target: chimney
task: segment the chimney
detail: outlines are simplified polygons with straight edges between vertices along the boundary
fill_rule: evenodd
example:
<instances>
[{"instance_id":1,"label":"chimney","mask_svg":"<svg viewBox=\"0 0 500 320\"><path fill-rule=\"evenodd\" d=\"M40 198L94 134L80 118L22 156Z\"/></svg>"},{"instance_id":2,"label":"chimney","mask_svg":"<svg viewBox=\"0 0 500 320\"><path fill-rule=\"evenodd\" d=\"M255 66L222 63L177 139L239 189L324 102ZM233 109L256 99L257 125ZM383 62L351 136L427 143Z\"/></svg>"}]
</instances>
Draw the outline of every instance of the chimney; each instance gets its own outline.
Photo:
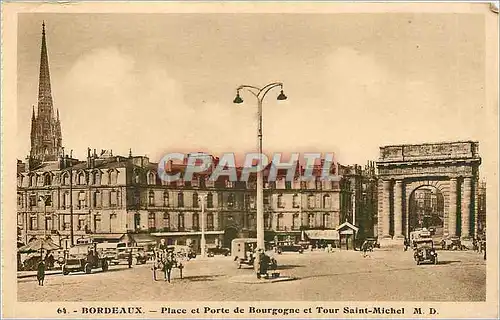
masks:
<instances>
[{"instance_id":1,"label":"chimney","mask_svg":"<svg viewBox=\"0 0 500 320\"><path fill-rule=\"evenodd\" d=\"M88 169L92 168L92 163L91 150L89 147L87 150L87 167Z\"/></svg>"}]
</instances>

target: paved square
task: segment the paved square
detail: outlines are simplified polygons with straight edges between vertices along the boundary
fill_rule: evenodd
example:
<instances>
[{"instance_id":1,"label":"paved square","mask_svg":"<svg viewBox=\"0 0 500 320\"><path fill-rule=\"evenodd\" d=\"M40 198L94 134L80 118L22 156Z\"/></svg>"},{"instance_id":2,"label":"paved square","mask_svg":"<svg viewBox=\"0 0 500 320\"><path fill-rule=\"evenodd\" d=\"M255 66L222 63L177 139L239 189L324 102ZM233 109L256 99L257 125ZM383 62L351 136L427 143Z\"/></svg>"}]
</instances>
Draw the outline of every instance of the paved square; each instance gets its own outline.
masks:
<instances>
[{"instance_id":1,"label":"paved square","mask_svg":"<svg viewBox=\"0 0 500 320\"><path fill-rule=\"evenodd\" d=\"M279 266L279 272L283 275L297 277L297 280L284 282L255 284L234 283L233 278L252 274L252 269L238 269L230 257L217 257L185 262L184 279L179 279L178 269L173 270L173 280L171 284L164 282L162 274L158 274L159 281L153 282L151 265L134 266L131 270L123 265L113 267L107 272L96 272L90 275L77 273L66 276L58 275L47 276L44 287L39 287L34 278L18 279L18 301L254 301L258 300L279 301L297 300L314 301L371 301L484 301L486 296L486 265L482 255L471 251L438 251L440 261L438 265L416 265L412 257L413 251L381 249L371 253L366 257L362 257L361 253L353 251L291 253L276 255Z\"/></svg>"}]
</instances>

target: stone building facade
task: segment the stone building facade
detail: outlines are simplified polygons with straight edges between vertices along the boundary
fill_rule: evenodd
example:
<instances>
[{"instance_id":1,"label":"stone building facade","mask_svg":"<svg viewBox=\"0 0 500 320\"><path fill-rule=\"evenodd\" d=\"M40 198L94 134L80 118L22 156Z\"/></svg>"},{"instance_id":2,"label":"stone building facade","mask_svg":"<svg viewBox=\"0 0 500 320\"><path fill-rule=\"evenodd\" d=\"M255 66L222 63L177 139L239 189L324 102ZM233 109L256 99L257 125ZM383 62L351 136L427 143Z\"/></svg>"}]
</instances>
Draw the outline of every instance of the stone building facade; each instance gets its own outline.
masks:
<instances>
[{"instance_id":1,"label":"stone building facade","mask_svg":"<svg viewBox=\"0 0 500 320\"><path fill-rule=\"evenodd\" d=\"M233 182L224 179L214 182L208 179L209 174L194 176L192 181L170 183L160 180L157 173L157 163L151 163L145 156L114 156L111 152L103 151L99 154L89 149L87 161L81 161L65 156L56 161L42 163L39 167L30 169L26 163L18 162L18 228L23 243L35 237L50 236L62 244L69 243L72 217L75 242L79 239L90 238L96 241L116 241L126 233L145 233L166 239L171 244L193 244L196 248L201 236L201 218L205 219L207 244L228 246L234 237L254 237L256 228L255 182L251 180L247 183ZM357 193L362 194L367 191L352 189L340 190L345 182L299 181L287 182L282 178L275 182L266 184L264 194L264 212L266 236L270 241L276 238L300 239L302 230L335 230L342 223L347 221L365 225L372 220L363 218L372 211L366 211L361 201L352 196ZM342 209L342 198L355 200L360 206ZM185 164L171 166L172 173L185 170ZM352 181L355 187L359 177L346 175L345 179ZM203 194L206 209L202 214L200 198ZM341 167L347 174L353 167ZM373 228L366 226L367 233ZM353 208L356 212L356 218L352 213Z\"/></svg>"},{"instance_id":2,"label":"stone building facade","mask_svg":"<svg viewBox=\"0 0 500 320\"><path fill-rule=\"evenodd\" d=\"M378 236L382 238L402 238L414 230L416 226L411 224L413 213L409 201L417 189L424 188L431 188L439 193L443 198L444 207L442 219L442 237L452 237L459 236L466 240L477 235L478 220L477 205L477 191L480 161L478 142L470 141L459 141L457 142L390 146L380 147L380 158L377 164L379 180L379 199Z\"/></svg>"}]
</instances>

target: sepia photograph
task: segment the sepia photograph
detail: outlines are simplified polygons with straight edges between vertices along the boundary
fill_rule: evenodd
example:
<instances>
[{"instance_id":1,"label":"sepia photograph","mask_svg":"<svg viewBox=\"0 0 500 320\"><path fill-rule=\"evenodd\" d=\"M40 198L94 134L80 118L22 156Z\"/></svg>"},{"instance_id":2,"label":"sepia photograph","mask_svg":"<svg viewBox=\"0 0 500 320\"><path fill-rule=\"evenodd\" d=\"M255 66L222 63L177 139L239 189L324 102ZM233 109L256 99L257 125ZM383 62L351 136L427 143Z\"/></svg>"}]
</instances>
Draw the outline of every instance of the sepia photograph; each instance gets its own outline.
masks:
<instances>
[{"instance_id":1,"label":"sepia photograph","mask_svg":"<svg viewBox=\"0 0 500 320\"><path fill-rule=\"evenodd\" d=\"M16 291L9 291L14 304L58 305L46 313L54 317L106 317L112 315L151 317L432 317L447 316L443 309L414 302L445 303L452 310L457 303L481 303L473 316L481 316L480 306L489 307L484 316L497 317L498 308L486 303L498 300L498 243L498 96L498 7L489 3L469 3L454 7L404 4L352 4L346 8L332 3L273 3L242 3L183 5L132 2L108 7L46 5L39 7L27 4L9 12L9 52L1 65L11 64L6 74L11 104L2 101L5 128L2 145L10 145L3 157L3 188L17 200L2 205L4 242L2 276L11 278ZM276 305L244 304L242 310L209 304L183 309L183 302L280 302ZM325 302L298 309L302 301ZM155 307L139 307L138 301L154 303ZM83 303L74 308L65 303Z\"/></svg>"}]
</instances>

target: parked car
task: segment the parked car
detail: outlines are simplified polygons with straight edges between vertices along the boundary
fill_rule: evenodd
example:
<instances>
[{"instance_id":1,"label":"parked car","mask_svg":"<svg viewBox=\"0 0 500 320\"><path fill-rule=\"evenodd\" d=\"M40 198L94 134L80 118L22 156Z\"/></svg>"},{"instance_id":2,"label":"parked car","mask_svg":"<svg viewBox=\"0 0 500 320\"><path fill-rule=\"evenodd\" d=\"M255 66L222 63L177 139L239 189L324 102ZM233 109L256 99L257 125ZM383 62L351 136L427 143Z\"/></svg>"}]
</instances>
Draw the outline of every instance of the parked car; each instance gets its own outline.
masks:
<instances>
[{"instance_id":1,"label":"parked car","mask_svg":"<svg viewBox=\"0 0 500 320\"><path fill-rule=\"evenodd\" d=\"M373 251L373 248L380 248L380 243L378 242L378 238L366 238L365 240L367 243L369 249L367 250L372 251Z\"/></svg>"},{"instance_id":2,"label":"parked car","mask_svg":"<svg viewBox=\"0 0 500 320\"><path fill-rule=\"evenodd\" d=\"M299 244L291 242L278 242L275 248L275 251L279 254L281 254L283 252L296 252L300 253L300 254L304 252L304 248Z\"/></svg>"},{"instance_id":3,"label":"parked car","mask_svg":"<svg viewBox=\"0 0 500 320\"><path fill-rule=\"evenodd\" d=\"M109 263L107 259L103 257L102 250L97 250L97 243L91 243L89 244L78 244L68 250L67 259L66 257L65 262L62 267L62 271L63 275L67 275L71 272L77 272L81 271L90 274L93 269L98 269L99 267L103 271L107 271Z\"/></svg>"},{"instance_id":4,"label":"parked car","mask_svg":"<svg viewBox=\"0 0 500 320\"><path fill-rule=\"evenodd\" d=\"M230 249L226 248L218 247L214 247L212 248L208 248L207 251L207 256L212 257L213 257L216 255L221 255L226 256L230 255L231 252Z\"/></svg>"},{"instance_id":5,"label":"parked car","mask_svg":"<svg viewBox=\"0 0 500 320\"><path fill-rule=\"evenodd\" d=\"M255 250L257 246L257 238L237 238L232 240L231 253L233 259L236 263L237 268L240 269L244 265L250 266L254 267L255 257L256 253ZM277 270L277 260L270 256L268 270Z\"/></svg>"},{"instance_id":6,"label":"parked car","mask_svg":"<svg viewBox=\"0 0 500 320\"><path fill-rule=\"evenodd\" d=\"M423 262L427 262L428 261L434 264L438 264L438 256L433 244L433 239L418 239L414 241L415 245L414 258L418 266Z\"/></svg>"}]
</instances>

